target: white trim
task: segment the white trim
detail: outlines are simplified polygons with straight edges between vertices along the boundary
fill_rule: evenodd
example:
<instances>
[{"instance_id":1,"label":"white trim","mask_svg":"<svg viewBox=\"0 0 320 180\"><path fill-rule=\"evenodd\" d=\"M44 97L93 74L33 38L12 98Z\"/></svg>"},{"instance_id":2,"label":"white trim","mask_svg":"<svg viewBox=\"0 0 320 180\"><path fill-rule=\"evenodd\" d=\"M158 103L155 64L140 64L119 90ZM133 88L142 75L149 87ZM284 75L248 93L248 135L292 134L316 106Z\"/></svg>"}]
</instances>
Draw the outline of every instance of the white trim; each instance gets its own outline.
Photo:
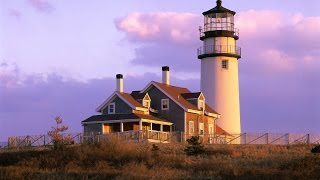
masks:
<instances>
[{"instance_id":1,"label":"white trim","mask_svg":"<svg viewBox=\"0 0 320 180\"><path fill-rule=\"evenodd\" d=\"M140 120L139 123L139 130L141 131L143 128L142 120Z\"/></svg>"},{"instance_id":2,"label":"white trim","mask_svg":"<svg viewBox=\"0 0 320 180\"><path fill-rule=\"evenodd\" d=\"M220 115L218 114L212 113L205 111L205 115L217 118L220 118Z\"/></svg>"},{"instance_id":3,"label":"white trim","mask_svg":"<svg viewBox=\"0 0 320 180\"><path fill-rule=\"evenodd\" d=\"M206 110L205 109L205 104L204 100L199 100L198 98L198 101L197 106L198 104L198 109L200 109L202 111ZM202 104L202 110L201 108L200 104L201 106Z\"/></svg>"},{"instance_id":4,"label":"white trim","mask_svg":"<svg viewBox=\"0 0 320 180\"><path fill-rule=\"evenodd\" d=\"M142 103L143 107L148 108L150 108L151 104L151 100L144 100L143 98ZM147 102L147 107L146 105Z\"/></svg>"},{"instance_id":5,"label":"white trim","mask_svg":"<svg viewBox=\"0 0 320 180\"><path fill-rule=\"evenodd\" d=\"M147 108L137 107L133 110L145 111L143 112L149 112L149 110Z\"/></svg>"},{"instance_id":6,"label":"white trim","mask_svg":"<svg viewBox=\"0 0 320 180\"><path fill-rule=\"evenodd\" d=\"M104 123L101 123L102 127L102 134L104 134Z\"/></svg>"},{"instance_id":7,"label":"white trim","mask_svg":"<svg viewBox=\"0 0 320 180\"><path fill-rule=\"evenodd\" d=\"M124 130L123 122L120 122L120 132L123 132Z\"/></svg>"},{"instance_id":8,"label":"white trim","mask_svg":"<svg viewBox=\"0 0 320 180\"><path fill-rule=\"evenodd\" d=\"M198 98L199 99L201 95L204 99L205 102L205 97L203 93L201 91L200 94Z\"/></svg>"},{"instance_id":9,"label":"white trim","mask_svg":"<svg viewBox=\"0 0 320 180\"><path fill-rule=\"evenodd\" d=\"M86 122L82 122L82 124L97 124L101 123L108 124L114 123L127 122L139 122L139 119L125 119L123 120L115 120L101 121Z\"/></svg>"},{"instance_id":10,"label":"white trim","mask_svg":"<svg viewBox=\"0 0 320 180\"><path fill-rule=\"evenodd\" d=\"M183 109L185 110L183 111L187 111L188 109L186 108L173 98L165 91L161 88L153 81L151 81L144 89L140 91L142 93L149 89L150 87L151 89L151 85L153 85L159 90L163 93L169 98L173 101Z\"/></svg>"},{"instance_id":11,"label":"white trim","mask_svg":"<svg viewBox=\"0 0 320 180\"><path fill-rule=\"evenodd\" d=\"M204 123L201 123L200 121L199 125L199 129L198 127L199 131L199 134L202 135L206 134L204 133L205 129L204 127ZM203 131L201 134L201 130ZM201 128L202 126L202 129L200 129Z\"/></svg>"},{"instance_id":12,"label":"white trim","mask_svg":"<svg viewBox=\"0 0 320 180\"><path fill-rule=\"evenodd\" d=\"M134 110L138 110L146 112L148 112L148 109L146 108L140 107L136 107L129 102L118 93L120 92L115 92L110 96L109 97L109 98L102 103L96 110L96 112L102 112L110 102L111 101L115 99L112 99L116 97L115 96L119 97L119 98L132 108Z\"/></svg>"},{"instance_id":13,"label":"white trim","mask_svg":"<svg viewBox=\"0 0 320 180\"><path fill-rule=\"evenodd\" d=\"M107 109L108 107L108 114L116 114L115 102L108 104ZM113 106L113 112L110 111L111 107L110 109L110 106Z\"/></svg>"},{"instance_id":14,"label":"white trim","mask_svg":"<svg viewBox=\"0 0 320 180\"><path fill-rule=\"evenodd\" d=\"M146 119L141 119L142 122L152 123L157 124L169 125L173 125L173 123L169 122L158 121L154 120Z\"/></svg>"},{"instance_id":15,"label":"white trim","mask_svg":"<svg viewBox=\"0 0 320 180\"><path fill-rule=\"evenodd\" d=\"M103 109L105 109L109 101L113 100L113 99L116 94L116 92L115 92L107 98L96 110L96 112L102 112Z\"/></svg>"},{"instance_id":16,"label":"white trim","mask_svg":"<svg viewBox=\"0 0 320 180\"><path fill-rule=\"evenodd\" d=\"M192 113L198 114L202 114L202 111L190 109L188 109L185 111Z\"/></svg>"},{"instance_id":17,"label":"white trim","mask_svg":"<svg viewBox=\"0 0 320 180\"><path fill-rule=\"evenodd\" d=\"M119 123L124 122L122 123L129 122L138 122L142 121L145 122L159 124L168 125L172 125L174 124L170 122L156 121L158 120L143 119L139 120L141 119L125 119L123 120L116 120L100 121L86 122L82 122L83 126L85 124L100 124L98 123L106 124Z\"/></svg>"},{"instance_id":18,"label":"white trim","mask_svg":"<svg viewBox=\"0 0 320 180\"><path fill-rule=\"evenodd\" d=\"M208 134L212 135L216 133L215 132L214 125L210 123L209 124ZM212 132L210 132L210 128L212 128Z\"/></svg>"}]
</instances>

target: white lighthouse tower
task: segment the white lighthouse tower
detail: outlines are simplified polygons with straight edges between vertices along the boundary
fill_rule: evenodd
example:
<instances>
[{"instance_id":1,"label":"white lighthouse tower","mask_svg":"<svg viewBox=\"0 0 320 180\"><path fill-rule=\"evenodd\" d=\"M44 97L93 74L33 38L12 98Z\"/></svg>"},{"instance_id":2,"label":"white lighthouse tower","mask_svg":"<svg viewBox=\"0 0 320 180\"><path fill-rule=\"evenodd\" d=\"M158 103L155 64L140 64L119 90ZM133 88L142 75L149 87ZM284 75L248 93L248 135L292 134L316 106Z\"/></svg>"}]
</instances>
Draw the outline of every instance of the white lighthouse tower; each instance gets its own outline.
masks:
<instances>
[{"instance_id":1,"label":"white lighthouse tower","mask_svg":"<svg viewBox=\"0 0 320 180\"><path fill-rule=\"evenodd\" d=\"M204 93L207 103L217 111L221 116L217 123L219 126L230 134L241 134L240 116L239 93L238 68L238 59L241 58L241 49L235 45L239 37L238 29L234 28L234 18L235 12L223 7L221 0L217 0L217 6L203 13L204 17L204 26L200 28L200 38L203 42L203 47L198 48L198 57L201 61L201 91Z\"/></svg>"}]
</instances>

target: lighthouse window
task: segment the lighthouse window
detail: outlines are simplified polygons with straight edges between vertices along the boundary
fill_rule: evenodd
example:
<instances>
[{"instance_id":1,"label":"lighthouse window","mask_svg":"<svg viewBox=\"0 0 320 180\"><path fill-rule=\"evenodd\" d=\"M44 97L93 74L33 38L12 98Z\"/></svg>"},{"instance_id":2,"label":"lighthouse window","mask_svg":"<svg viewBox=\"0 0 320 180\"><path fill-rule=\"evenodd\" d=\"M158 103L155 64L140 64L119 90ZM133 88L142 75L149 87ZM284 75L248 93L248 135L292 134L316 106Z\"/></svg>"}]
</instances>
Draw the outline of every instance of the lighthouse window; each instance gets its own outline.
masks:
<instances>
[{"instance_id":1,"label":"lighthouse window","mask_svg":"<svg viewBox=\"0 0 320 180\"><path fill-rule=\"evenodd\" d=\"M228 60L222 60L222 68L224 69L228 69Z\"/></svg>"}]
</instances>

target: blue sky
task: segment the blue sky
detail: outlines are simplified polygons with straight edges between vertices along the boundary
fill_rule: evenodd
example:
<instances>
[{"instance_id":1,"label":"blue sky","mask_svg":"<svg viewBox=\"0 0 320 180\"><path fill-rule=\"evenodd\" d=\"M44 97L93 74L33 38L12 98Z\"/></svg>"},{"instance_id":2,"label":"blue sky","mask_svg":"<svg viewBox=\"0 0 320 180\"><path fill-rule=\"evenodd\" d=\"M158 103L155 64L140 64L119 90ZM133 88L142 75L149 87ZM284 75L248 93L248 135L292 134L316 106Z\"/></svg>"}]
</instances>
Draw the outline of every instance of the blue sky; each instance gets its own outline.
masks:
<instances>
[{"instance_id":1,"label":"blue sky","mask_svg":"<svg viewBox=\"0 0 320 180\"><path fill-rule=\"evenodd\" d=\"M118 73L125 74L125 91L142 89L151 79L160 81L161 65L170 65L172 72L173 84L187 87L195 91L199 90L199 79L200 63L196 57L196 49L201 46L197 29L202 23L202 12L215 6L215 1L158 1L143 0L139 1L124 0L120 2L109 1L55 0L0 0L0 140L12 135L35 134L46 133L52 124L54 116L61 115L72 131L76 132L81 131L80 121L95 113L94 110L111 94L115 87L114 75ZM299 0L266 1L258 0L241 0L235 1L225 0L222 5L237 12L236 19L237 26L240 30L240 39L238 43L242 48L242 58L239 63L242 129L251 132L301 132L320 133L320 58L320 2L316 0L303 1Z\"/></svg>"}]
</instances>

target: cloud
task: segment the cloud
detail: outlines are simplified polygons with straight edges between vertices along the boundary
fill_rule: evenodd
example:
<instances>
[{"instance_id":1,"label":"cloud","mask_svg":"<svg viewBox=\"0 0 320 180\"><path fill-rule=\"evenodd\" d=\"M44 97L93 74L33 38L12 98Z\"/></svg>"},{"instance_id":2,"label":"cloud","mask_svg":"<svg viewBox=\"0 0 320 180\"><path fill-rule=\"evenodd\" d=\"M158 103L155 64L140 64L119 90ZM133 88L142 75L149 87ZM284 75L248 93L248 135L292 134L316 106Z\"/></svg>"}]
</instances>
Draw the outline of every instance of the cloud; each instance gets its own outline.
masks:
<instances>
[{"instance_id":1,"label":"cloud","mask_svg":"<svg viewBox=\"0 0 320 180\"><path fill-rule=\"evenodd\" d=\"M15 9L9 9L8 12L9 16L13 17L19 20L22 16L22 14L19 10Z\"/></svg>"},{"instance_id":2,"label":"cloud","mask_svg":"<svg viewBox=\"0 0 320 180\"><path fill-rule=\"evenodd\" d=\"M192 28L196 22L200 19L200 16L190 13L161 12L157 13L142 13L136 12L130 14L125 17L119 18L115 20L116 27L120 30L126 33L127 36L130 40L135 41L153 42L154 41L167 41L175 43L183 43L192 41L197 30Z\"/></svg>"},{"instance_id":3,"label":"cloud","mask_svg":"<svg viewBox=\"0 0 320 180\"><path fill-rule=\"evenodd\" d=\"M245 72L251 72L258 68L260 73L267 73L274 70L277 73L281 73L295 70L296 67L302 66L312 66L311 63L317 63L314 59L320 56L320 17L305 17L300 13L292 14L284 13L279 11L261 10L247 10L239 13L236 17L236 27L240 29L240 39L238 43L242 50L242 57L248 62L245 68ZM170 12L144 13L136 12L115 20L115 25L120 31L124 32L128 41L139 45L135 50L136 55L131 64L142 64L152 66L157 66L165 64L175 67L179 71L187 71L193 73L198 72L200 64L196 55L196 50L202 43L199 39L199 33L196 27L203 23L201 16L190 13L174 13ZM305 57L313 60L305 61Z\"/></svg>"},{"instance_id":4,"label":"cloud","mask_svg":"<svg viewBox=\"0 0 320 180\"><path fill-rule=\"evenodd\" d=\"M49 12L53 11L54 9L53 5L48 1L50 0L28 0L28 2L32 7L40 12L48 13Z\"/></svg>"},{"instance_id":5,"label":"cloud","mask_svg":"<svg viewBox=\"0 0 320 180\"><path fill-rule=\"evenodd\" d=\"M135 49L136 57L132 59L132 64L142 64L155 67L156 66L168 65L176 68L177 71L187 70L195 72L196 67L200 67L197 58L196 50L200 44L199 40L195 38L198 30L192 27L200 21L200 16L190 13L158 12L160 13L132 13L124 17L115 20L115 24L118 29L126 34L126 38L131 42L144 44L143 46Z\"/></svg>"}]
</instances>

